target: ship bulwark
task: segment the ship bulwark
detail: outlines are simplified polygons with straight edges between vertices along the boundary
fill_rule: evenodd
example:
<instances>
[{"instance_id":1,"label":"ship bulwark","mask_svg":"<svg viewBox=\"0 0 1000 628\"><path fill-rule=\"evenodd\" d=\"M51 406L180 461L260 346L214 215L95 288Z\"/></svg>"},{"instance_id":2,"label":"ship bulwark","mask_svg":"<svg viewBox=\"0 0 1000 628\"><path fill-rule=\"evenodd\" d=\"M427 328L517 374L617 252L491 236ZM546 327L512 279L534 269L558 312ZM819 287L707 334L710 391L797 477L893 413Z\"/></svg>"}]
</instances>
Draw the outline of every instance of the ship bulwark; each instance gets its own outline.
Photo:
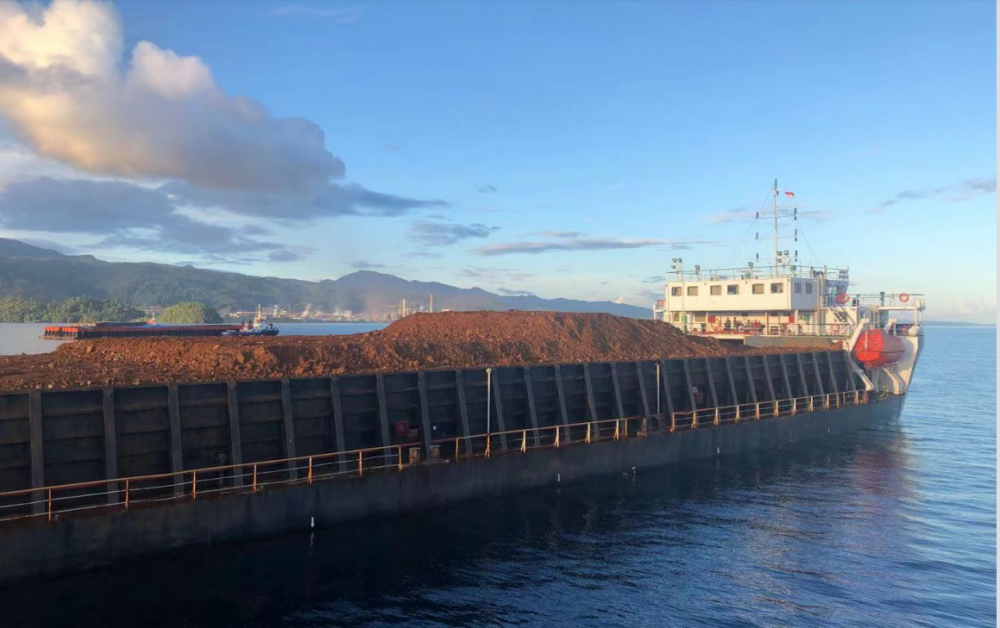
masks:
<instances>
[{"instance_id":1,"label":"ship bulwark","mask_svg":"<svg viewBox=\"0 0 1000 628\"><path fill-rule=\"evenodd\" d=\"M843 430L897 413L899 399L870 400L859 390L842 351L613 363L545 365L244 382L226 382L0 394L0 543L6 554L24 559L4 561L0 580L52 573L204 541L205 535L232 541L306 526L306 519L324 525L368 515L396 512L509 490L697 457L728 454Z\"/></svg>"}]
</instances>

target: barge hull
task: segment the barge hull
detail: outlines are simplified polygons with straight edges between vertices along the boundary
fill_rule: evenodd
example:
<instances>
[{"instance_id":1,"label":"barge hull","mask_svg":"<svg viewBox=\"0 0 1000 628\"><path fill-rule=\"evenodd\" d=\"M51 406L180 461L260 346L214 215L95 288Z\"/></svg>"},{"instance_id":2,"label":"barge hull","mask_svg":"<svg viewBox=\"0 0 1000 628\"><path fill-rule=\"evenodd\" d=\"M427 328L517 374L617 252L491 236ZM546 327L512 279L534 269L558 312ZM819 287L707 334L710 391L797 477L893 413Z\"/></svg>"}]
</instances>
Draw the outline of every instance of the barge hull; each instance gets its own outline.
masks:
<instances>
[{"instance_id":1,"label":"barge hull","mask_svg":"<svg viewBox=\"0 0 1000 628\"><path fill-rule=\"evenodd\" d=\"M0 393L0 553L0 582L57 574L167 550L243 540L366 517L387 515L628 470L790 444L878 423L897 415L901 397L868 400L845 352L812 352L608 363L557 364L297 378Z\"/></svg>"},{"instance_id":2,"label":"barge hull","mask_svg":"<svg viewBox=\"0 0 1000 628\"><path fill-rule=\"evenodd\" d=\"M240 325L147 325L99 325L90 325L48 326L44 328L43 339L60 340L85 340L107 338L145 338L165 336L172 337L217 337L229 332L237 332L242 329Z\"/></svg>"},{"instance_id":3,"label":"barge hull","mask_svg":"<svg viewBox=\"0 0 1000 628\"><path fill-rule=\"evenodd\" d=\"M866 404L679 432L653 432L643 438L630 438L540 450L407 466L402 471L227 496L76 518L69 517L57 522L11 526L1 531L0 544L5 557L0 563L0 582L5 583L103 566L118 560L182 549L238 542L271 535L309 530L312 525L327 526L368 517L392 515L443 506L462 500L491 498L513 491L538 488L631 470L738 454L747 451L796 447L822 447L825 439L886 424L899 415L904 399L901 395Z\"/></svg>"}]
</instances>

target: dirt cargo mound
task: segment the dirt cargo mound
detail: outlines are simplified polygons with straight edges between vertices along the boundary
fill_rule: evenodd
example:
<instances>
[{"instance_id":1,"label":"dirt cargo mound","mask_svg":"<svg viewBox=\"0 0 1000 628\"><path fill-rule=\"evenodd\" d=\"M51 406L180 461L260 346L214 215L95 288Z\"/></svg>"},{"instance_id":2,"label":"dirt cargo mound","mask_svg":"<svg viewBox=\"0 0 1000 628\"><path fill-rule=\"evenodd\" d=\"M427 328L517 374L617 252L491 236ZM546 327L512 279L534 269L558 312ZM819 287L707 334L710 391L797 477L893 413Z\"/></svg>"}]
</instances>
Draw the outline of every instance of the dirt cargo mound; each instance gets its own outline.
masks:
<instances>
[{"instance_id":1,"label":"dirt cargo mound","mask_svg":"<svg viewBox=\"0 0 1000 628\"><path fill-rule=\"evenodd\" d=\"M414 370L425 368L449 368L598 361L611 361L728 355L744 352L741 348L726 346L714 340L689 337L665 324L610 315L512 311L508 312L453 312L411 315L377 332L339 336L294 336L262 338L182 338L106 339L68 343L49 354L0 357L0 390L102 386L106 385L255 379Z\"/></svg>"}]
</instances>

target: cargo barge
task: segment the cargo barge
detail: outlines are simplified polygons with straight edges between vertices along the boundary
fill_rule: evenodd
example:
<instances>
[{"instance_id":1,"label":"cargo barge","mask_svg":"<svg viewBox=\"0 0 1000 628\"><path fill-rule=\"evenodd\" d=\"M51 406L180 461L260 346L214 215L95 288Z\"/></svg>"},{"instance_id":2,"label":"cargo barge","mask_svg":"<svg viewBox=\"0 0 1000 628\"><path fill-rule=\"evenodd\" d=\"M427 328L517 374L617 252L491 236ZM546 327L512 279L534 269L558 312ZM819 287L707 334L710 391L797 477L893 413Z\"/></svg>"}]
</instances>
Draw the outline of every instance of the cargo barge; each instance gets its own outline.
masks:
<instances>
[{"instance_id":1,"label":"cargo barge","mask_svg":"<svg viewBox=\"0 0 1000 628\"><path fill-rule=\"evenodd\" d=\"M776 352L721 357L509 366L374 374L0 393L0 579L1 583L105 565L117 560L185 548L197 548L413 510L689 460L728 456L752 450L821 445L826 438L880 426L899 416L921 351L923 301L915 294L848 295L846 270L801 269L778 250L770 273L753 268L686 275L675 258L676 281L667 283L656 317L690 334L716 334L723 341L773 346Z\"/></svg>"},{"instance_id":2,"label":"cargo barge","mask_svg":"<svg viewBox=\"0 0 1000 628\"><path fill-rule=\"evenodd\" d=\"M0 551L0 582L51 575L172 549L238 541L376 515L385 515L651 466L801 443L884 423L899 415L903 395L867 389L843 350L612 363L564 364L274 380L0 393Z\"/></svg>"},{"instance_id":3,"label":"cargo barge","mask_svg":"<svg viewBox=\"0 0 1000 628\"><path fill-rule=\"evenodd\" d=\"M149 324L144 322L134 323L102 322L97 323L56 326L45 326L43 334L43 339L62 340L78 340L108 338L141 338L162 336L187 337L221 336L238 333L243 328L239 325L171 325Z\"/></svg>"}]
</instances>

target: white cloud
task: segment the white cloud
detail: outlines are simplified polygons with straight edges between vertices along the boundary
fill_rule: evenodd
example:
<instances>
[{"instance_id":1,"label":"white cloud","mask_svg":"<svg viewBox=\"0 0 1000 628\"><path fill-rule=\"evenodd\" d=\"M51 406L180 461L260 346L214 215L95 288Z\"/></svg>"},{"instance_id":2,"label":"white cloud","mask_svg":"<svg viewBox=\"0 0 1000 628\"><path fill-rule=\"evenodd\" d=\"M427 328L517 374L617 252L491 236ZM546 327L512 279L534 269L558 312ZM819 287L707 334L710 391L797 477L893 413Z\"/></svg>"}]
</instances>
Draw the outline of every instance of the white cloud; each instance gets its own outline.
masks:
<instances>
[{"instance_id":1,"label":"white cloud","mask_svg":"<svg viewBox=\"0 0 1000 628\"><path fill-rule=\"evenodd\" d=\"M131 71L128 76L134 88L144 89L168 99L179 99L196 96L205 96L217 91L211 72L207 66L197 57L180 57L172 51L160 49L151 43L143 41L138 43L133 51Z\"/></svg>"},{"instance_id":2,"label":"white cloud","mask_svg":"<svg viewBox=\"0 0 1000 628\"><path fill-rule=\"evenodd\" d=\"M634 249L654 247L667 249L682 250L694 245L716 244L711 241L683 241L656 239L643 239L604 237L598 238L583 238L575 236L546 241L528 241L501 243L476 247L473 251L479 256L494 256L516 254L538 254L555 251L588 251Z\"/></svg>"},{"instance_id":3,"label":"white cloud","mask_svg":"<svg viewBox=\"0 0 1000 628\"><path fill-rule=\"evenodd\" d=\"M124 45L121 21L112 4L90 0L54 0L48 8L27 7L11 1L0 0L0 113L10 122L12 130L26 140L41 155L61 160L87 172L134 178L177 179L201 188L224 190L271 191L306 194L322 188L331 179L344 175L344 163L325 148L323 131L314 123L300 118L274 118L252 99L228 96L215 82L207 65L196 56L181 56L147 41L138 42L125 69L121 70Z\"/></svg>"},{"instance_id":4,"label":"white cloud","mask_svg":"<svg viewBox=\"0 0 1000 628\"><path fill-rule=\"evenodd\" d=\"M485 238L500 228L479 223L465 225L448 222L437 222L426 220L411 223L408 234L411 239L425 246L433 247L451 245L468 238Z\"/></svg>"},{"instance_id":5,"label":"white cloud","mask_svg":"<svg viewBox=\"0 0 1000 628\"><path fill-rule=\"evenodd\" d=\"M942 198L950 202L961 202L985 195L996 195L996 177L968 179L954 184L936 187L914 188L903 190L897 193L891 198L867 210L867 213L878 213L889 207L900 203L924 201L924 200Z\"/></svg>"},{"instance_id":6,"label":"white cloud","mask_svg":"<svg viewBox=\"0 0 1000 628\"><path fill-rule=\"evenodd\" d=\"M283 223L341 216L397 216L413 210L447 206L444 201L414 199L370 190L359 184L337 182L345 173L344 163L327 150L322 129L302 118L275 118L252 99L225 94L205 62L140 40L126 56L122 21L112 4L95 0L55 0L48 6L0 0L0 225L10 229L41 233L105 235L97 246L218 255L241 249L269 252L271 261L295 261L310 251L262 239L240 219L261 217ZM224 222L205 220L216 213L228 217Z\"/></svg>"},{"instance_id":7,"label":"white cloud","mask_svg":"<svg viewBox=\"0 0 1000 628\"><path fill-rule=\"evenodd\" d=\"M960 322L969 322L982 324L997 323L997 305L995 299L973 298L967 299L959 299L951 303L943 303L935 306L934 311L929 310L925 315L928 320Z\"/></svg>"}]
</instances>

